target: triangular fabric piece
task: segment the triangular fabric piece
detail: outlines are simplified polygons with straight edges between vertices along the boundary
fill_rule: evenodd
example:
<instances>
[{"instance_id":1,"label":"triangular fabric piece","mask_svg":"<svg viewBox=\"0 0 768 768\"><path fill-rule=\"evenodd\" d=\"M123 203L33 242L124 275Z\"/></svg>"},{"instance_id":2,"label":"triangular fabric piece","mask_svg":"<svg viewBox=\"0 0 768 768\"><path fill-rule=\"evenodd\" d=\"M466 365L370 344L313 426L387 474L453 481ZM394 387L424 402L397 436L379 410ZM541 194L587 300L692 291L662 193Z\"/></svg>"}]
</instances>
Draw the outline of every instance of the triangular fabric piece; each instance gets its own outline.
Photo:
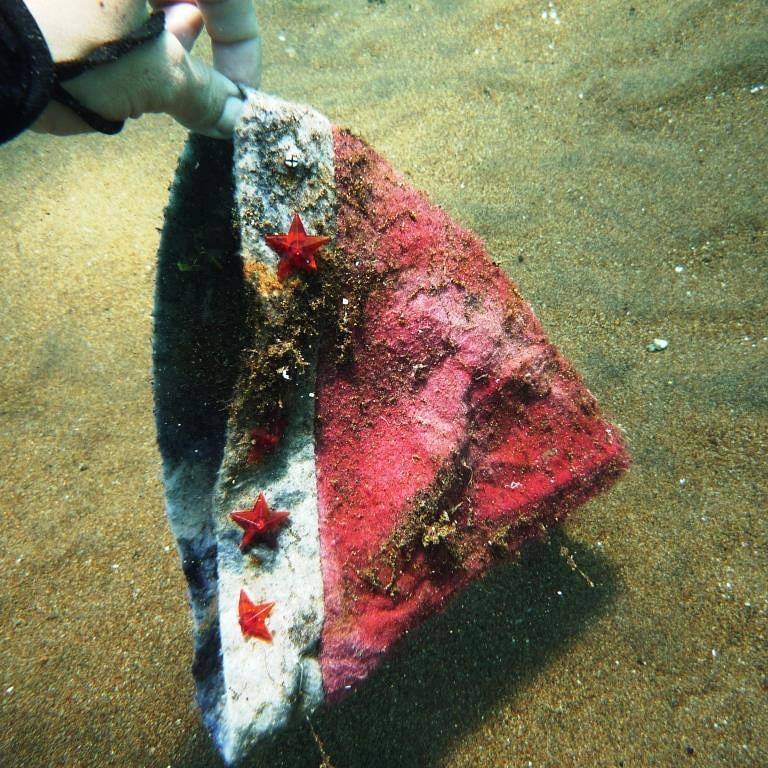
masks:
<instances>
[{"instance_id":1,"label":"triangular fabric piece","mask_svg":"<svg viewBox=\"0 0 768 768\"><path fill-rule=\"evenodd\" d=\"M403 635L438 610L449 596L613 481L629 464L618 431L604 420L582 380L548 340L533 313L475 236L453 222L366 144L308 108L253 93L237 131L234 148L199 138L192 139L179 166L161 243L156 302L155 382L159 439L164 465L168 513L189 583L196 638L195 674L202 715L225 761L235 764L280 730L324 702L336 701L360 684ZM312 250L312 260L299 253L303 242ZM318 236L332 239L317 254Z\"/></svg>"},{"instance_id":2,"label":"triangular fabric piece","mask_svg":"<svg viewBox=\"0 0 768 768\"><path fill-rule=\"evenodd\" d=\"M363 258L372 285L357 318L351 344L352 368L339 371L328 351L322 354L318 380L317 443L321 544L325 599L321 660L326 695L333 698L364 678L386 650L414 625L436 610L452 592L482 574L495 558L515 550L615 478L627 466L627 456L617 430L600 417L596 402L572 367L548 341L536 317L501 270L491 262L479 240L413 188L367 145L341 130L335 136L338 225L337 247L357 260Z\"/></svg>"}]
</instances>

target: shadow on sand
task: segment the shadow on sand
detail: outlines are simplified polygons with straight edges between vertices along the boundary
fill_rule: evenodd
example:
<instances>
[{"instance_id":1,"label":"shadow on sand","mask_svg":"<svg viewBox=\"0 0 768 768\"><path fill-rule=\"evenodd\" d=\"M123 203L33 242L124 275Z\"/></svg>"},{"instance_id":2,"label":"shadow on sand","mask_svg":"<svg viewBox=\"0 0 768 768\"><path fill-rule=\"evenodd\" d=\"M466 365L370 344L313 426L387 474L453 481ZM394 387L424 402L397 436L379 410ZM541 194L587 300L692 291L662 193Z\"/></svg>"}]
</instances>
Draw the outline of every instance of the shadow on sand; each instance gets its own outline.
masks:
<instances>
[{"instance_id":1,"label":"shadow on sand","mask_svg":"<svg viewBox=\"0 0 768 768\"><path fill-rule=\"evenodd\" d=\"M412 768L437 765L454 740L478 725L484 715L492 710L499 698L520 697L536 674L557 654L564 652L595 616L605 611L616 593L617 578L605 556L576 544L561 531L554 531L548 542L529 544L518 561L499 565L484 579L467 588L449 603L447 609L406 638L392 657L377 670L360 690L342 703L314 714L313 725L331 760L323 768ZM249 768L316 768L323 760L306 723L281 735L246 764ZM200 731L192 736L175 760L174 768L210 768L222 764ZM594 588L568 565L560 547L575 552L579 568L594 582Z\"/></svg>"}]
</instances>

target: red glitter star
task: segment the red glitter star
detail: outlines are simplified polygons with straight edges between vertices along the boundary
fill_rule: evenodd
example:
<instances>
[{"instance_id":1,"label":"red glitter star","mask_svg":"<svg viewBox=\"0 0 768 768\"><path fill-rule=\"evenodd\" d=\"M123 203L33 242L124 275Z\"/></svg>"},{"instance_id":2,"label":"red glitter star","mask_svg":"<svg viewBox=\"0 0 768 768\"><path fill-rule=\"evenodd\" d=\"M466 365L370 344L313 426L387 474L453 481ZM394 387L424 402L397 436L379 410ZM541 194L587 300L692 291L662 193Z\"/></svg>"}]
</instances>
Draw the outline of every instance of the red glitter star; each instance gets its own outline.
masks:
<instances>
[{"instance_id":1,"label":"red glitter star","mask_svg":"<svg viewBox=\"0 0 768 768\"><path fill-rule=\"evenodd\" d=\"M314 254L331 239L326 236L307 236L302 222L299 215L295 212L289 231L286 235L268 235L264 237L268 246L280 256L277 277L282 282L287 277L297 271L317 271L317 265Z\"/></svg>"},{"instance_id":2,"label":"red glitter star","mask_svg":"<svg viewBox=\"0 0 768 768\"><path fill-rule=\"evenodd\" d=\"M268 429L262 428L255 428L250 431L250 446L247 458L247 463L252 464L260 462L265 455L272 452L277 445L280 439L282 430L277 426Z\"/></svg>"},{"instance_id":3,"label":"red glitter star","mask_svg":"<svg viewBox=\"0 0 768 768\"><path fill-rule=\"evenodd\" d=\"M240 548L243 552L258 541L268 540L289 517L289 513L283 511L273 512L269 507L263 493L260 493L251 509L236 511L230 514L231 519L241 527L245 532L240 544Z\"/></svg>"},{"instance_id":4,"label":"red glitter star","mask_svg":"<svg viewBox=\"0 0 768 768\"><path fill-rule=\"evenodd\" d=\"M274 602L255 604L251 601L245 591L241 589L239 600L239 622L243 635L259 638L271 643L272 636L269 630L266 626L266 619L270 614L275 604Z\"/></svg>"}]
</instances>

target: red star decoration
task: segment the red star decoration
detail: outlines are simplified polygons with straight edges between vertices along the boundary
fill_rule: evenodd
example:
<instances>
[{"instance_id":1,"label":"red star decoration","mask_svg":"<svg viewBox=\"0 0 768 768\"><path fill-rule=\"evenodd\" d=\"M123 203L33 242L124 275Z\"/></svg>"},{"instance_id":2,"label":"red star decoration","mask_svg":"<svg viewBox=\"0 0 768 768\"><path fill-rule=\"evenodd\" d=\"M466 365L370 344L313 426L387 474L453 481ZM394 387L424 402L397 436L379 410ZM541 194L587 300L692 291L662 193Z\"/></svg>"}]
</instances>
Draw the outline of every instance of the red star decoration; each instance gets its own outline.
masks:
<instances>
[{"instance_id":1,"label":"red star decoration","mask_svg":"<svg viewBox=\"0 0 768 768\"><path fill-rule=\"evenodd\" d=\"M272 452L279 442L281 435L281 430L278 426L267 429L263 428L255 428L250 431L250 446L247 458L247 464L252 464L260 462L265 455Z\"/></svg>"},{"instance_id":2,"label":"red star decoration","mask_svg":"<svg viewBox=\"0 0 768 768\"><path fill-rule=\"evenodd\" d=\"M282 526L289 517L289 513L283 511L273 512L269 507L263 493L260 493L251 509L236 511L230 514L231 519L241 527L245 532L240 544L241 551L245 551L256 542L270 539L280 526Z\"/></svg>"},{"instance_id":3,"label":"red star decoration","mask_svg":"<svg viewBox=\"0 0 768 768\"><path fill-rule=\"evenodd\" d=\"M272 642L272 636L266 625L266 619L270 614L275 604L274 602L269 602L258 604L254 604L250 599L244 590L241 589L238 608L239 612L239 622L242 633L246 636L262 639L268 642Z\"/></svg>"},{"instance_id":4,"label":"red star decoration","mask_svg":"<svg viewBox=\"0 0 768 768\"><path fill-rule=\"evenodd\" d=\"M268 235L264 237L268 246L280 256L277 277L282 282L290 275L299 271L317 271L317 265L314 254L331 239L326 236L307 236L302 222L299 215L295 212L289 231L286 235Z\"/></svg>"}]
</instances>

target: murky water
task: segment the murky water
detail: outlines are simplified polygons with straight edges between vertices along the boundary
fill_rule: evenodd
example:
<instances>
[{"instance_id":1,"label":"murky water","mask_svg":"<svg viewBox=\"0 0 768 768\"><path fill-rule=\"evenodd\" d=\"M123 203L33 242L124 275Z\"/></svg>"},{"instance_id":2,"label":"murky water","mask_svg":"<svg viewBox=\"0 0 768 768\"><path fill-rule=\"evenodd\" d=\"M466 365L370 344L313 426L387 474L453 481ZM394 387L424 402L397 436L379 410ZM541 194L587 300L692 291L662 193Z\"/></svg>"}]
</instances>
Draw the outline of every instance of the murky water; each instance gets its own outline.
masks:
<instances>
[{"instance_id":1,"label":"murky water","mask_svg":"<svg viewBox=\"0 0 768 768\"><path fill-rule=\"evenodd\" d=\"M532 549L520 564L502 567L407 642L401 653L354 698L317 718L316 729L336 768L371 766L756 766L768 763L766 446L768 442L768 333L766 140L768 136L768 26L763 2L417 2L260 2L266 51L264 88L311 104L360 134L460 221L476 231L533 304L554 342L573 360L609 416L622 425L634 456L634 469L614 490L584 507L552 542ZM185 132L164 117L149 117L117 136L52 139L28 134L0 149L0 229L4 250L0 295L0 509L1 519L0 762L8 766L218 766L192 702L190 628L183 579L164 516L149 375L154 260L167 190ZM321 760L310 735L303 731L278 743L273 766L317 766ZM559 555L565 544L594 587ZM647 351L654 337L669 342L664 351Z\"/></svg>"}]
</instances>

